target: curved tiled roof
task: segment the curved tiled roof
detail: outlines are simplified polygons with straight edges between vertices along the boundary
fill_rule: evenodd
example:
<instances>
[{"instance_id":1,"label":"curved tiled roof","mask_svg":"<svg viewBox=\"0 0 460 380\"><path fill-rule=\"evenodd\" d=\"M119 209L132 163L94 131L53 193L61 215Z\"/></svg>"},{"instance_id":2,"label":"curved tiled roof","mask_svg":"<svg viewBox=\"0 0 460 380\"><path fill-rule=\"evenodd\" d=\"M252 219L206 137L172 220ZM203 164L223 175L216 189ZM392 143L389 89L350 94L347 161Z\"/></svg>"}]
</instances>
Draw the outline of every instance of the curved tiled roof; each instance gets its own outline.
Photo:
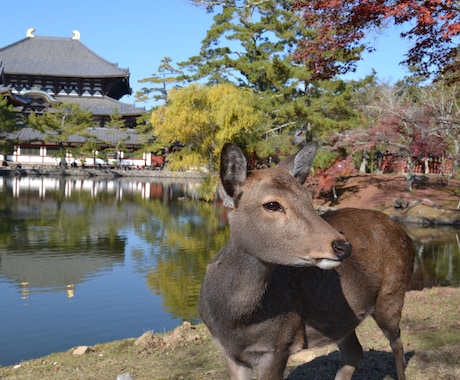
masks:
<instances>
[{"instance_id":1,"label":"curved tiled roof","mask_svg":"<svg viewBox=\"0 0 460 380\"><path fill-rule=\"evenodd\" d=\"M40 141L44 140L45 134L37 130L27 127L25 127L10 133L8 137L10 139L16 139L20 141Z\"/></svg>"},{"instance_id":2,"label":"curved tiled roof","mask_svg":"<svg viewBox=\"0 0 460 380\"><path fill-rule=\"evenodd\" d=\"M23 39L0 49L0 61L2 61L5 74L17 74L51 76L68 77L98 78L111 77L129 77L129 70L120 68L115 64L107 61L88 48L77 39L57 37L47 37L35 36Z\"/></svg>"},{"instance_id":3,"label":"curved tiled roof","mask_svg":"<svg viewBox=\"0 0 460 380\"><path fill-rule=\"evenodd\" d=\"M142 136L131 129L115 129L99 127L93 127L86 130L87 133L95 137L98 141L103 142L114 146L121 142L125 145L136 145L141 144ZM45 141L45 134L39 131L29 127L25 127L17 131L11 132L7 137L12 140L16 140L22 142ZM69 143L83 143L87 141L87 137L79 135L70 135L65 142Z\"/></svg>"},{"instance_id":4,"label":"curved tiled roof","mask_svg":"<svg viewBox=\"0 0 460 380\"><path fill-rule=\"evenodd\" d=\"M100 141L106 142L111 145L116 145L121 142L126 146L131 145L135 145L140 144L142 139L142 135L138 134L132 129L114 129L108 128L98 127L96 128L88 128L87 132L96 137Z\"/></svg>"},{"instance_id":5,"label":"curved tiled roof","mask_svg":"<svg viewBox=\"0 0 460 380\"><path fill-rule=\"evenodd\" d=\"M124 116L137 116L142 114L145 110L144 108L140 108L133 105L121 102L106 96L95 97L75 96L61 96L55 96L56 100L63 103L74 103L79 105L83 108L89 110L94 115L109 115L113 113L114 109L117 109L118 113Z\"/></svg>"}]
</instances>

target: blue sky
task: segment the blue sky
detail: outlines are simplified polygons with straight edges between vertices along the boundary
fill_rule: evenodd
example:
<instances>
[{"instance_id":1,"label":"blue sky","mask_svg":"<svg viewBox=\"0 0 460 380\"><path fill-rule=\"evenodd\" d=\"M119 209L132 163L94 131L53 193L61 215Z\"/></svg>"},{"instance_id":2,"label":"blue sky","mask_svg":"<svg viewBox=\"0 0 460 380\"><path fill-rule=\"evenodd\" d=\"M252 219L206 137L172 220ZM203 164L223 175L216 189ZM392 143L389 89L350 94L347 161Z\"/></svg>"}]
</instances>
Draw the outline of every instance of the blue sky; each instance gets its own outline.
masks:
<instances>
[{"instance_id":1,"label":"blue sky","mask_svg":"<svg viewBox=\"0 0 460 380\"><path fill-rule=\"evenodd\" d=\"M201 42L212 23L212 15L194 6L187 0L136 0L116 2L112 0L79 0L74 2L59 0L47 0L46 3L29 0L24 0L19 3L7 1L2 4L2 20L0 24L0 48L25 38L27 29L36 28L34 35L39 36L72 37L72 29L80 31L82 43L105 59L131 71L130 84L133 90L133 94L143 86L138 81L156 72L162 58L169 56L175 62L180 62L199 53ZM407 42L401 40L397 31L387 31L380 35L370 36L378 51L364 55L356 74L346 76L352 79L361 78L370 73L373 67L377 72L379 79L393 82L404 77L408 73L399 64L407 50ZM149 108L145 103L135 102L134 95L122 97L123 102Z\"/></svg>"}]
</instances>

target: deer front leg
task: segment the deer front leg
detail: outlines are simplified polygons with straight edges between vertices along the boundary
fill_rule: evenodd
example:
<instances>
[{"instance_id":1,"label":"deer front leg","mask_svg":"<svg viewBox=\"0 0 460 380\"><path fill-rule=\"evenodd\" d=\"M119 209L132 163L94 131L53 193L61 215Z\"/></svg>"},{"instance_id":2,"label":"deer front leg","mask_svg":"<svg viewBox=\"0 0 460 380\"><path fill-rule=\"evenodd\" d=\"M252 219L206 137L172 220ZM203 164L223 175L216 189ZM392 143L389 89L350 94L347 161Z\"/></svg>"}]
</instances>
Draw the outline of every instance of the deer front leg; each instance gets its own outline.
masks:
<instances>
[{"instance_id":1,"label":"deer front leg","mask_svg":"<svg viewBox=\"0 0 460 380\"><path fill-rule=\"evenodd\" d=\"M336 372L335 380L351 380L352 375L361 358L363 354L362 347L357 338L355 331L341 339L337 344L339 348L341 359L340 367L337 373Z\"/></svg>"},{"instance_id":2,"label":"deer front leg","mask_svg":"<svg viewBox=\"0 0 460 380\"><path fill-rule=\"evenodd\" d=\"M259 359L258 370L258 374L257 378L260 380L284 380L284 373L289 356L285 352L289 352L287 350L284 352L269 352L262 354ZM245 364L234 360L230 357L226 355L225 357L228 365L229 373L230 380L252 380L253 369Z\"/></svg>"},{"instance_id":3,"label":"deer front leg","mask_svg":"<svg viewBox=\"0 0 460 380\"><path fill-rule=\"evenodd\" d=\"M264 353L260 359L258 367L258 380L284 380L284 374L289 356L287 353L289 352L287 348L286 350L282 351L283 350L277 351Z\"/></svg>"},{"instance_id":4,"label":"deer front leg","mask_svg":"<svg viewBox=\"0 0 460 380\"><path fill-rule=\"evenodd\" d=\"M227 355L225 355L225 358L227 363L229 375L229 379L232 380L251 380L252 378L253 370L252 368L247 366L242 363L236 361Z\"/></svg>"}]
</instances>

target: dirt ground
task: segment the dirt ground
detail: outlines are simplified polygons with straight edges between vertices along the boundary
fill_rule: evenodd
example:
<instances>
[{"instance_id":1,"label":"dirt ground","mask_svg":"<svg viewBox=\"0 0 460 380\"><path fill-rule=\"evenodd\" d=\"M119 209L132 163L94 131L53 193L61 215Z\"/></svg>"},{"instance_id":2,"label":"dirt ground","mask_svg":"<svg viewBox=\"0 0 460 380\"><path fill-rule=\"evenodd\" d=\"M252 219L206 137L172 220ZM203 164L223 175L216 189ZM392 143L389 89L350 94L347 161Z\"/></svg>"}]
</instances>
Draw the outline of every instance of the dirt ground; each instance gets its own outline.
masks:
<instances>
[{"instance_id":1,"label":"dirt ground","mask_svg":"<svg viewBox=\"0 0 460 380\"><path fill-rule=\"evenodd\" d=\"M339 208L350 207L376 209L391 215L403 222L429 224L460 224L460 180L434 176L421 176L414 182L412 191L405 190L407 185L405 176L401 175L387 174L383 175L356 175L339 180L335 188L336 198L335 200L333 190L314 199L315 205L321 208Z\"/></svg>"}]
</instances>

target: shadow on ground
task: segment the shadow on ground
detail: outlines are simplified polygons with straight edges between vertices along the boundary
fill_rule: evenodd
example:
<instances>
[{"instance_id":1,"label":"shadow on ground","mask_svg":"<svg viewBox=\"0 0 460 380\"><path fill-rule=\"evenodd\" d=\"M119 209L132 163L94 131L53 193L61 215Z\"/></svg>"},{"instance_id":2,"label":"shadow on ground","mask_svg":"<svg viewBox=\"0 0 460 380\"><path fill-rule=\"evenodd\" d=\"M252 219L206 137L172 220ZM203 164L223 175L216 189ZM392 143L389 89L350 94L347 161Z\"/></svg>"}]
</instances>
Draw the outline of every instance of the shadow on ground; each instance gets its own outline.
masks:
<instances>
[{"instance_id":1,"label":"shadow on ground","mask_svg":"<svg viewBox=\"0 0 460 380\"><path fill-rule=\"evenodd\" d=\"M396 369L394 357L392 353L380 351L367 351L364 354L353 376L353 380L370 380L397 379ZM335 374L339 366L340 360L340 355L338 350L327 355L319 357L294 369L287 378L287 380L314 379L334 379ZM414 354L414 352L405 353L407 364Z\"/></svg>"}]
</instances>

